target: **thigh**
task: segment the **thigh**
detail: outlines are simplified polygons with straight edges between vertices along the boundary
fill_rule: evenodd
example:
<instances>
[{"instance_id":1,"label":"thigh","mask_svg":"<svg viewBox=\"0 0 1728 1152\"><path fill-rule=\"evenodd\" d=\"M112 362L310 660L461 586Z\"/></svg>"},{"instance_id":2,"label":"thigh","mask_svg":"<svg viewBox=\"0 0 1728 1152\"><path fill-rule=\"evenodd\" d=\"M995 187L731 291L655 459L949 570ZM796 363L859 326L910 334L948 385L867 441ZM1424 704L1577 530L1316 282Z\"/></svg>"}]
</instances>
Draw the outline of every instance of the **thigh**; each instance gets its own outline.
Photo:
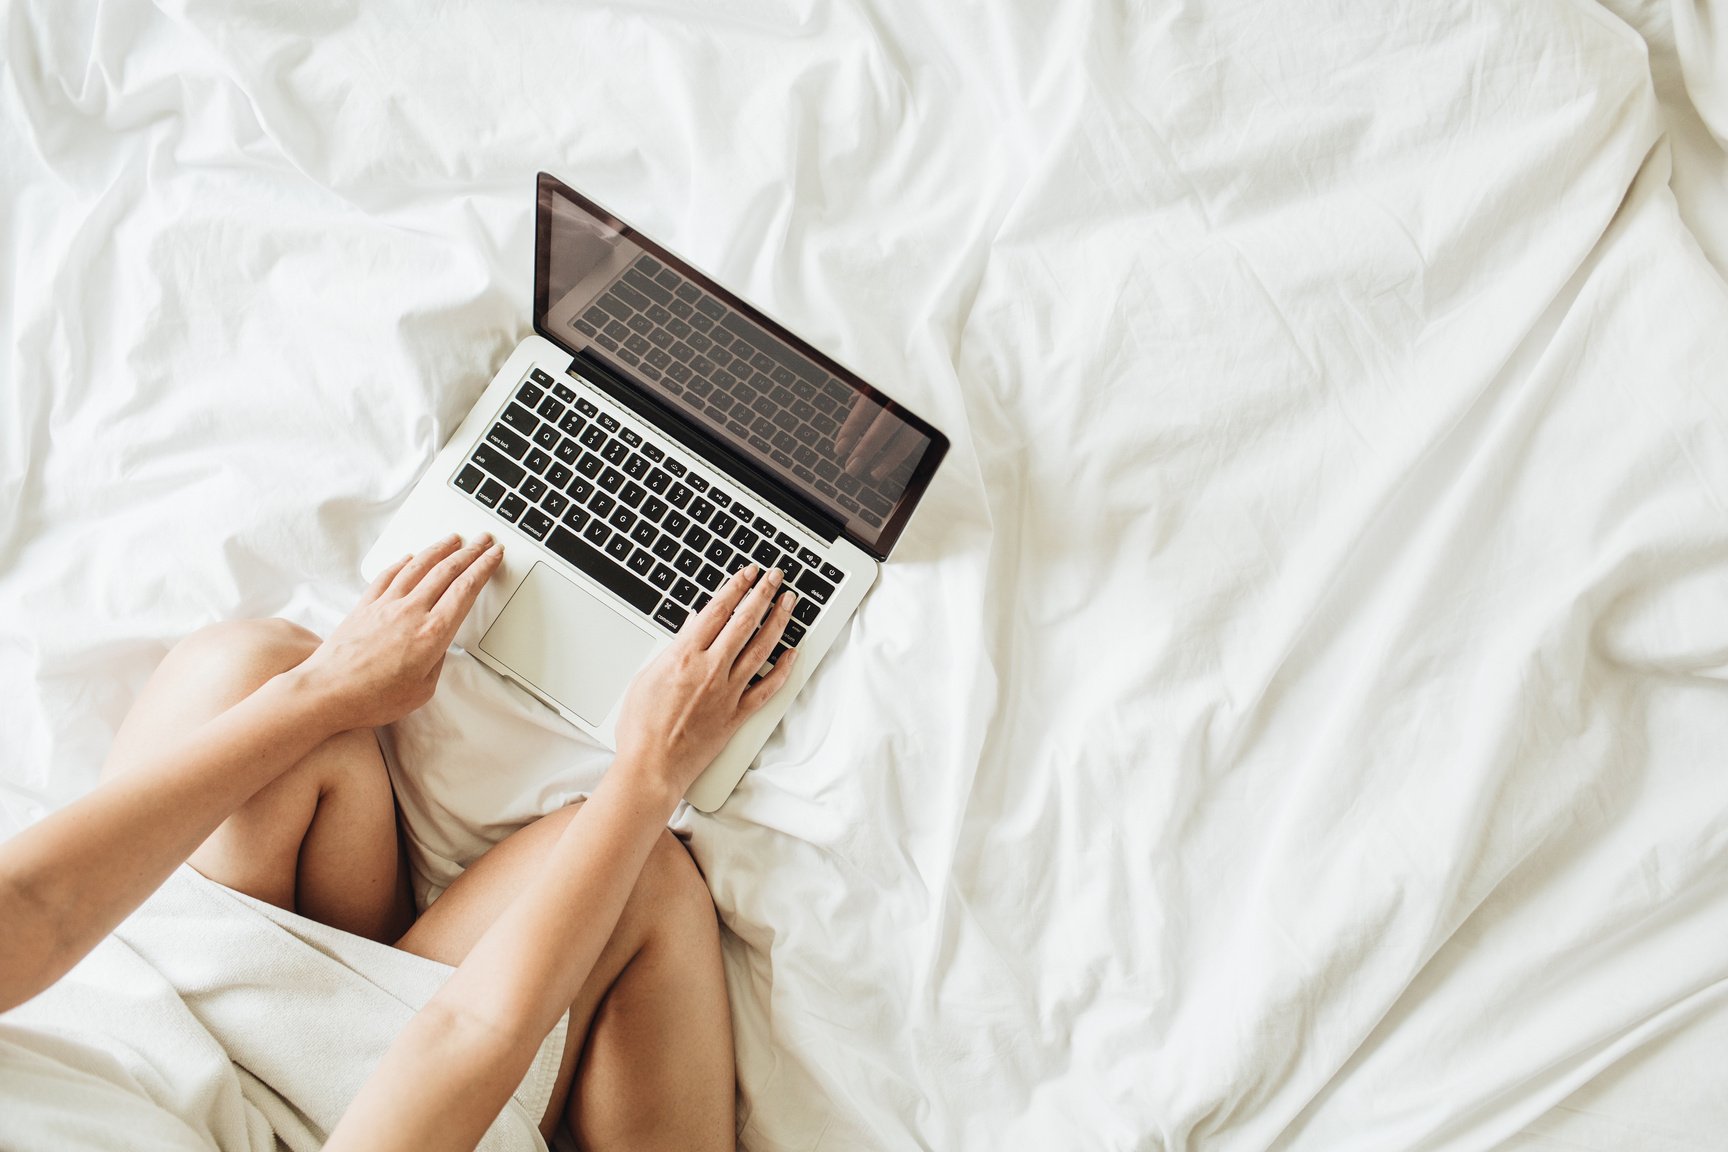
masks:
<instances>
[{"instance_id":1,"label":"thigh","mask_svg":"<svg viewBox=\"0 0 1728 1152\"><path fill-rule=\"evenodd\" d=\"M387 771L374 732L361 730L336 735L253 796L212 833L187 861L203 875L233 889L338 928L380 940L393 940L412 920L412 905ZM118 732L103 771L104 777L130 770L152 753L245 698L272 677L301 663L320 643L316 634L280 619L227 622L201 630L175 647L152 675Z\"/></svg>"}]
</instances>

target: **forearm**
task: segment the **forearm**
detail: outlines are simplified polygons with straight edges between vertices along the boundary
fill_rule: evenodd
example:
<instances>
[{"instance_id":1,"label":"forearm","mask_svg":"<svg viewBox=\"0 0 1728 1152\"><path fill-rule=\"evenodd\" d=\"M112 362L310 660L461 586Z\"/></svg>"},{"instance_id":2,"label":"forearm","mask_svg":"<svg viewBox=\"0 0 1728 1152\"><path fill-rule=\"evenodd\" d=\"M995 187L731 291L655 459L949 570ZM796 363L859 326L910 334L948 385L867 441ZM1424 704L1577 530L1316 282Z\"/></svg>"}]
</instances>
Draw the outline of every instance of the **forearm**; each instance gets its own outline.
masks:
<instances>
[{"instance_id":1,"label":"forearm","mask_svg":"<svg viewBox=\"0 0 1728 1152\"><path fill-rule=\"evenodd\" d=\"M566 827L534 882L519 894L479 940L453 976L396 1041L333 1135L328 1148L472 1148L528 1070L545 1036L578 995L613 932L648 857L678 800L677 793L647 786L615 767Z\"/></svg>"},{"instance_id":2,"label":"forearm","mask_svg":"<svg viewBox=\"0 0 1728 1152\"><path fill-rule=\"evenodd\" d=\"M0 846L0 922L8 927L0 952L0 1012L36 995L68 970L140 904L240 805L333 733L325 700L301 678L288 672L266 683L249 697L192 731L178 744L157 750L151 760L109 781Z\"/></svg>"}]
</instances>

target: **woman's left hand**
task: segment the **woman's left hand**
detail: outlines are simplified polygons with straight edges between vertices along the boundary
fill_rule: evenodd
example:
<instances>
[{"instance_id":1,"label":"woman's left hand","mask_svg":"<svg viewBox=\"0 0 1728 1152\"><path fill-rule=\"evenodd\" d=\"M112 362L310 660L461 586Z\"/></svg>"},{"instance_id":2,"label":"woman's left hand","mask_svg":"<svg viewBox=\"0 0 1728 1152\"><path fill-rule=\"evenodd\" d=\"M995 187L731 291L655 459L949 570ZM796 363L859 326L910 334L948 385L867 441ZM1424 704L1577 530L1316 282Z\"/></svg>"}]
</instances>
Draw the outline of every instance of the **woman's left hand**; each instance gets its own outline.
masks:
<instances>
[{"instance_id":1,"label":"woman's left hand","mask_svg":"<svg viewBox=\"0 0 1728 1152\"><path fill-rule=\"evenodd\" d=\"M426 703L434 693L446 652L479 593L501 562L503 548L487 533L465 544L456 534L394 564L375 579L358 604L311 656L292 672L325 697L334 731L381 726L396 721Z\"/></svg>"}]
</instances>

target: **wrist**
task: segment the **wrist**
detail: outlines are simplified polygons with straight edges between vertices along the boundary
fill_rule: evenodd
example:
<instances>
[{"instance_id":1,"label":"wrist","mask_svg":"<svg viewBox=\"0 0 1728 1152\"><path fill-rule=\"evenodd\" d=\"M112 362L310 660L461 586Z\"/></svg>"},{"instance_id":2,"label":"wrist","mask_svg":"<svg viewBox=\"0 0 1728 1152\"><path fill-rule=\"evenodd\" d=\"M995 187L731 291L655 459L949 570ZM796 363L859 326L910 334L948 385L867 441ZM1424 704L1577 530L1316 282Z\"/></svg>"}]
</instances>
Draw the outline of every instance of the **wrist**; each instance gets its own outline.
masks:
<instances>
[{"instance_id":1,"label":"wrist","mask_svg":"<svg viewBox=\"0 0 1728 1152\"><path fill-rule=\"evenodd\" d=\"M309 659L279 674L266 684L262 690L270 690L280 695L284 703L307 725L319 734L321 739L338 734L355 726L345 715L342 694L335 690Z\"/></svg>"},{"instance_id":2,"label":"wrist","mask_svg":"<svg viewBox=\"0 0 1728 1152\"><path fill-rule=\"evenodd\" d=\"M640 803L662 813L668 819L683 796L683 788L678 785L676 774L655 763L654 758L632 753L620 753L607 773L603 784L610 783Z\"/></svg>"}]
</instances>

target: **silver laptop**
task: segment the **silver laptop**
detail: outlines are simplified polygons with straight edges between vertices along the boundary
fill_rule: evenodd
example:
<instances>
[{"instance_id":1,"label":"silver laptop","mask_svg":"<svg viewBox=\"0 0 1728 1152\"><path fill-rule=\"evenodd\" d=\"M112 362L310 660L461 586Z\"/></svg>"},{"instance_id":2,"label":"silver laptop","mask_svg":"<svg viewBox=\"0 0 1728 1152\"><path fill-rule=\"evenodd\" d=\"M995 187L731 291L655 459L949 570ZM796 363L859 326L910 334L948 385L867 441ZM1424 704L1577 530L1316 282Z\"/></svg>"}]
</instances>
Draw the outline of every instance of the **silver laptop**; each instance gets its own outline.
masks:
<instances>
[{"instance_id":1,"label":"silver laptop","mask_svg":"<svg viewBox=\"0 0 1728 1152\"><path fill-rule=\"evenodd\" d=\"M506 543L505 559L457 639L464 648L610 748L624 687L732 572L751 563L781 568L799 597L792 624L770 663L792 646L801 653L788 685L743 727L686 795L692 806L710 812L724 802L859 604L906 525L949 446L943 434L691 266L544 172L537 185L534 334L516 347L369 553L362 567L367 577L447 532L490 533Z\"/></svg>"}]
</instances>

